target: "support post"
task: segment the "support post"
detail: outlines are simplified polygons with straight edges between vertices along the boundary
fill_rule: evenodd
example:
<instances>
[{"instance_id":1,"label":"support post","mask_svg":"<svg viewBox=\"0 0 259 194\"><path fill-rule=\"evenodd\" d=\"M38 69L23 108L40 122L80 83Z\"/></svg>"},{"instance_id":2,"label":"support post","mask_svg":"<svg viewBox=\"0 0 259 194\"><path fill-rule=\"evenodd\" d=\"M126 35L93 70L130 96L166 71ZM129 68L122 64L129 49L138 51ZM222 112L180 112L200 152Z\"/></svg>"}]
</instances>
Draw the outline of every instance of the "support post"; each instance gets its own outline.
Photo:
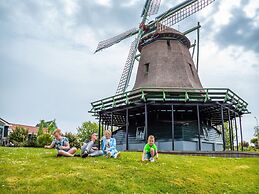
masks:
<instances>
[{"instance_id":1,"label":"support post","mask_svg":"<svg viewBox=\"0 0 259 194\"><path fill-rule=\"evenodd\" d=\"M113 113L111 113L111 132L113 132Z\"/></svg>"},{"instance_id":2,"label":"support post","mask_svg":"<svg viewBox=\"0 0 259 194\"><path fill-rule=\"evenodd\" d=\"M230 150L234 150L232 148L232 134L231 129L232 131L231 126L231 120L230 115L230 111L228 108L228 120L229 132L229 136L230 146Z\"/></svg>"},{"instance_id":3,"label":"support post","mask_svg":"<svg viewBox=\"0 0 259 194\"><path fill-rule=\"evenodd\" d=\"M99 114L99 120L98 133L98 140L99 138L98 143L98 147L100 150L100 146L101 136L100 138L101 134L101 114Z\"/></svg>"},{"instance_id":4,"label":"support post","mask_svg":"<svg viewBox=\"0 0 259 194\"><path fill-rule=\"evenodd\" d=\"M201 144L200 133L201 129L200 120L200 116L199 105L197 105L197 115L198 129L198 141L199 151L201 151Z\"/></svg>"},{"instance_id":5,"label":"support post","mask_svg":"<svg viewBox=\"0 0 259 194\"><path fill-rule=\"evenodd\" d=\"M238 132L237 125L236 116L236 112L235 114L235 119L234 120L235 124L236 138L237 151L239 151L238 138Z\"/></svg>"},{"instance_id":6,"label":"support post","mask_svg":"<svg viewBox=\"0 0 259 194\"><path fill-rule=\"evenodd\" d=\"M243 152L243 141L242 128L242 122L241 115L239 115L240 131L241 143L241 149Z\"/></svg>"},{"instance_id":7,"label":"support post","mask_svg":"<svg viewBox=\"0 0 259 194\"><path fill-rule=\"evenodd\" d=\"M171 107L172 115L171 114L172 118L172 121L171 119L172 125L172 150L175 150L174 141L175 140L174 133L174 106L172 103Z\"/></svg>"},{"instance_id":8,"label":"support post","mask_svg":"<svg viewBox=\"0 0 259 194\"><path fill-rule=\"evenodd\" d=\"M148 114L147 105L145 102L145 141L147 141L148 133Z\"/></svg>"},{"instance_id":9,"label":"support post","mask_svg":"<svg viewBox=\"0 0 259 194\"><path fill-rule=\"evenodd\" d=\"M102 122L102 136L103 138L104 128L104 122Z\"/></svg>"},{"instance_id":10,"label":"support post","mask_svg":"<svg viewBox=\"0 0 259 194\"><path fill-rule=\"evenodd\" d=\"M222 104L221 106L221 115L222 127L222 131L223 145L223 151L227 150L226 149L225 135L224 122L224 112Z\"/></svg>"},{"instance_id":11,"label":"support post","mask_svg":"<svg viewBox=\"0 0 259 194\"><path fill-rule=\"evenodd\" d=\"M126 109L126 124L125 122L126 126L126 135L125 133L126 137L125 140L126 138L126 150L128 150L128 145L129 147L128 142L128 130L129 124L128 117L129 117L128 113L128 109Z\"/></svg>"}]
</instances>

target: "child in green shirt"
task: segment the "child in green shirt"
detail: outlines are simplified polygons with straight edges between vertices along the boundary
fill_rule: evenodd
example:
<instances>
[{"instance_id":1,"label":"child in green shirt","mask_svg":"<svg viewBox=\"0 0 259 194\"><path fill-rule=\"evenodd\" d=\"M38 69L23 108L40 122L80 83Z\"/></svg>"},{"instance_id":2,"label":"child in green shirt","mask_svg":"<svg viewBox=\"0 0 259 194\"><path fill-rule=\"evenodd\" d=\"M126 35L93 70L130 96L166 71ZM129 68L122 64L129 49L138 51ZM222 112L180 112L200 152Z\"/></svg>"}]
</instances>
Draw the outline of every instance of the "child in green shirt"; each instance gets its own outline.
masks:
<instances>
[{"instance_id":1,"label":"child in green shirt","mask_svg":"<svg viewBox=\"0 0 259 194\"><path fill-rule=\"evenodd\" d=\"M153 135L150 135L148 138L148 142L145 146L143 150L142 159L142 161L145 161L150 160L148 161L153 162L155 161L154 158L155 155L157 160L158 158L158 153L157 146L155 144L155 139Z\"/></svg>"}]
</instances>

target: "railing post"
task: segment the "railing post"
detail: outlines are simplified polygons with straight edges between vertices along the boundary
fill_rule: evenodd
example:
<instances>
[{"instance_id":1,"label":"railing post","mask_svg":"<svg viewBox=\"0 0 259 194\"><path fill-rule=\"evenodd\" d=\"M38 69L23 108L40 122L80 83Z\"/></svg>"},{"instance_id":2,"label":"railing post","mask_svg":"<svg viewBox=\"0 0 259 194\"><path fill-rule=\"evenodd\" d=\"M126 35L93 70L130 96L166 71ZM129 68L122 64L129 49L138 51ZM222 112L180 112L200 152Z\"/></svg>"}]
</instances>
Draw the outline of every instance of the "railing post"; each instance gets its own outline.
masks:
<instances>
[{"instance_id":1,"label":"railing post","mask_svg":"<svg viewBox=\"0 0 259 194\"><path fill-rule=\"evenodd\" d=\"M240 131L241 143L241 149L243 152L243 141L242 128L242 122L241 115L239 115Z\"/></svg>"},{"instance_id":2,"label":"railing post","mask_svg":"<svg viewBox=\"0 0 259 194\"><path fill-rule=\"evenodd\" d=\"M200 120L200 116L199 105L196 106L197 110L197 115L198 129L198 141L199 151L201 151L201 144L200 133L201 129Z\"/></svg>"},{"instance_id":3,"label":"railing post","mask_svg":"<svg viewBox=\"0 0 259 194\"><path fill-rule=\"evenodd\" d=\"M235 120L235 125L236 137L237 151L239 151L238 138L238 131L237 126L236 115L236 111L235 114L235 118L234 122Z\"/></svg>"},{"instance_id":4,"label":"railing post","mask_svg":"<svg viewBox=\"0 0 259 194\"><path fill-rule=\"evenodd\" d=\"M128 117L129 117L128 113L128 109L126 109L126 124L125 122L126 126L126 135L125 133L126 137L126 149L127 151L129 146L128 139L128 130L129 124Z\"/></svg>"},{"instance_id":5,"label":"railing post","mask_svg":"<svg viewBox=\"0 0 259 194\"><path fill-rule=\"evenodd\" d=\"M221 106L221 117L222 127L222 131L223 145L223 151L227 150L226 149L225 135L224 122L224 110L222 104Z\"/></svg>"},{"instance_id":6,"label":"railing post","mask_svg":"<svg viewBox=\"0 0 259 194\"><path fill-rule=\"evenodd\" d=\"M171 107L172 115L171 114L172 118L172 121L171 119L172 125L172 150L175 150L174 141L175 141L174 132L174 106L172 103Z\"/></svg>"}]
</instances>

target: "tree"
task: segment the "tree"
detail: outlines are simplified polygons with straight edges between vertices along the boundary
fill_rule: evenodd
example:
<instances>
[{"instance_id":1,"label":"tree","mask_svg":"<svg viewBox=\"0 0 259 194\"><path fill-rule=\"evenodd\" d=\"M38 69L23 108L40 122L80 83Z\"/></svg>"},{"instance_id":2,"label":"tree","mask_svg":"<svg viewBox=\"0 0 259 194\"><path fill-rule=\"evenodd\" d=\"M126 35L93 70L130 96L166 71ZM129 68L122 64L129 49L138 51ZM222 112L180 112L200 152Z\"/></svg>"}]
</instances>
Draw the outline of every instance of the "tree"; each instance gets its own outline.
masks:
<instances>
[{"instance_id":1,"label":"tree","mask_svg":"<svg viewBox=\"0 0 259 194\"><path fill-rule=\"evenodd\" d=\"M49 145L52 141L53 140L51 135L47 133L43 133L45 134L42 134L38 136L37 137L37 142L38 146L42 147L46 145Z\"/></svg>"},{"instance_id":2,"label":"tree","mask_svg":"<svg viewBox=\"0 0 259 194\"><path fill-rule=\"evenodd\" d=\"M226 149L230 149L230 137L229 130L230 132L229 127L229 126L228 122L226 122L224 123L225 135ZM233 144L236 139L235 131L233 128Z\"/></svg>"},{"instance_id":3,"label":"tree","mask_svg":"<svg viewBox=\"0 0 259 194\"><path fill-rule=\"evenodd\" d=\"M79 137L76 135L70 132L67 132L63 135L68 138L70 146L71 147L73 147L80 148L80 144Z\"/></svg>"},{"instance_id":4,"label":"tree","mask_svg":"<svg viewBox=\"0 0 259 194\"><path fill-rule=\"evenodd\" d=\"M242 141L240 144L240 148L242 146L246 148L250 147L249 146L249 143L245 141Z\"/></svg>"},{"instance_id":5,"label":"tree","mask_svg":"<svg viewBox=\"0 0 259 194\"><path fill-rule=\"evenodd\" d=\"M252 138L250 141L253 145L254 143L255 148L258 149L259 149L259 144L257 136L256 138Z\"/></svg>"},{"instance_id":6,"label":"tree","mask_svg":"<svg viewBox=\"0 0 259 194\"><path fill-rule=\"evenodd\" d=\"M10 142L14 143L15 146L23 146L27 143L26 142L28 135L28 130L22 127L16 127L15 130L14 130L10 133L9 138Z\"/></svg>"},{"instance_id":7,"label":"tree","mask_svg":"<svg viewBox=\"0 0 259 194\"><path fill-rule=\"evenodd\" d=\"M82 126L77 128L78 136L81 142L86 141L84 140L89 139L91 134L95 132L95 133L99 133L98 132L99 127L97 123L89 121L88 122L84 122L82 125Z\"/></svg>"},{"instance_id":8,"label":"tree","mask_svg":"<svg viewBox=\"0 0 259 194\"><path fill-rule=\"evenodd\" d=\"M52 133L57 127L56 121L55 119L51 121L40 120L40 123L39 123L35 126L39 128L38 132L38 136L44 133L44 129L48 129L47 130L48 133Z\"/></svg>"}]
</instances>

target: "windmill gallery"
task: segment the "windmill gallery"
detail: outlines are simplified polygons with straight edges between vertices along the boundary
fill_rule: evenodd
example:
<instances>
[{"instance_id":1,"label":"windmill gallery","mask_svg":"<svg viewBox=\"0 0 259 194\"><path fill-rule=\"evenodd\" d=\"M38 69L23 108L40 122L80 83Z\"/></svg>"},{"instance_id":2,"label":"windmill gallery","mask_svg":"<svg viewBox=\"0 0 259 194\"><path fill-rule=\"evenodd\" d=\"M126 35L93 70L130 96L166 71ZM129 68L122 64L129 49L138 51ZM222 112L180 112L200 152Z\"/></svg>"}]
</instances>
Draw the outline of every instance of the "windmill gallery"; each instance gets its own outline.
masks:
<instances>
[{"instance_id":1,"label":"windmill gallery","mask_svg":"<svg viewBox=\"0 0 259 194\"><path fill-rule=\"evenodd\" d=\"M132 43L129 53L116 93L116 95L93 102L90 112L99 119L99 134L102 128L111 129L115 138L117 139L117 145L119 150L142 150L148 136L151 134L156 137L157 144L160 150L169 151L226 151L226 130L223 123L228 122L229 134L230 150L235 150L235 144L238 151L239 140L242 140L242 126L241 119L242 115L248 113L247 104L243 99L227 88L203 88L198 75L198 60L197 58L196 67L189 49L193 47L186 35L193 31L197 30L197 57L199 54L199 31L200 25L182 33L174 29L173 25L199 11L216 0L188 0L170 9L164 13L156 17L154 21L146 22L148 17L158 13L161 0L146 0L141 16L142 20L138 28L134 28L113 38L100 42L97 48L96 52L109 47L123 40L132 36L137 36ZM135 84L132 90L128 91L126 90L128 86L135 60L139 61ZM136 54L138 50L141 54Z\"/></svg>"}]
</instances>

